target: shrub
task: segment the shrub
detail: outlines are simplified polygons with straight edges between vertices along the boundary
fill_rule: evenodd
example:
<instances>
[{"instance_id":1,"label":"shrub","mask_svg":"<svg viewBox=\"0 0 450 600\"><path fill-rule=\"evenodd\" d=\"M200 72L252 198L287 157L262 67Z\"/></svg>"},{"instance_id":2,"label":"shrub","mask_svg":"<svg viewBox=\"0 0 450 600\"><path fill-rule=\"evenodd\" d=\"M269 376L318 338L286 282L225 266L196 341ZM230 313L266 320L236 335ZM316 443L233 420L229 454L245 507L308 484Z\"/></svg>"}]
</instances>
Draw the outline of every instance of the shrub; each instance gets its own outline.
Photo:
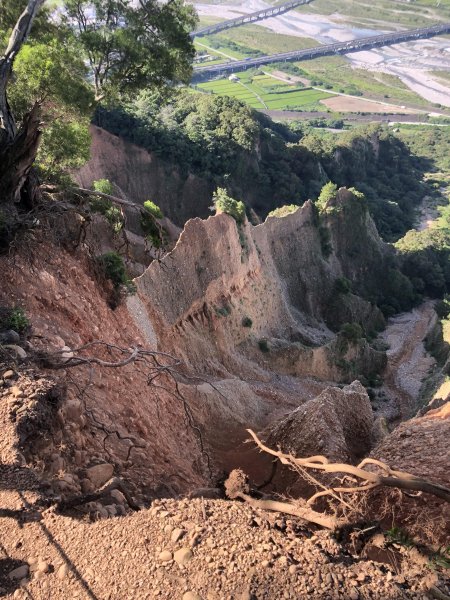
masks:
<instances>
[{"instance_id":1,"label":"shrub","mask_svg":"<svg viewBox=\"0 0 450 600\"><path fill-rule=\"evenodd\" d=\"M246 215L244 202L235 200L229 196L224 188L217 188L213 195L214 205L217 213L225 213L233 217L238 224L244 224Z\"/></svg>"},{"instance_id":2,"label":"shrub","mask_svg":"<svg viewBox=\"0 0 450 600\"><path fill-rule=\"evenodd\" d=\"M351 292L352 286L351 281L345 277L340 277L336 279L334 287L336 293L341 294L347 294Z\"/></svg>"},{"instance_id":3,"label":"shrub","mask_svg":"<svg viewBox=\"0 0 450 600\"><path fill-rule=\"evenodd\" d=\"M157 249L162 247L165 241L165 230L155 220L163 218L163 214L160 208L150 200L144 202L144 210L141 214L141 226L145 236L152 244Z\"/></svg>"},{"instance_id":4,"label":"shrub","mask_svg":"<svg viewBox=\"0 0 450 600\"><path fill-rule=\"evenodd\" d=\"M18 333L22 333L28 328L30 324L28 319L24 311L21 307L16 306L11 308L6 307L2 307L0 311L0 329L7 330L11 329Z\"/></svg>"},{"instance_id":5,"label":"shrub","mask_svg":"<svg viewBox=\"0 0 450 600\"><path fill-rule=\"evenodd\" d=\"M98 263L103 271L105 277L111 281L116 289L123 285L127 285L129 281L127 277L126 271L123 259L117 252L112 251L102 255L97 258Z\"/></svg>"},{"instance_id":6,"label":"shrub","mask_svg":"<svg viewBox=\"0 0 450 600\"><path fill-rule=\"evenodd\" d=\"M336 196L337 189L337 185L330 181L322 187L321 191L316 203L319 209L322 210L326 207L326 205L330 200Z\"/></svg>"},{"instance_id":7,"label":"shrub","mask_svg":"<svg viewBox=\"0 0 450 600\"><path fill-rule=\"evenodd\" d=\"M436 304L435 308L436 312L441 319L445 319L449 317L450 315L450 295L445 295L443 299Z\"/></svg>"},{"instance_id":8,"label":"shrub","mask_svg":"<svg viewBox=\"0 0 450 600\"><path fill-rule=\"evenodd\" d=\"M247 316L242 318L242 326L247 328L251 328L253 323L251 318Z\"/></svg>"},{"instance_id":9,"label":"shrub","mask_svg":"<svg viewBox=\"0 0 450 600\"><path fill-rule=\"evenodd\" d=\"M98 197L93 197L90 201L90 207L92 211L103 215L110 224L114 232L117 233L121 230L123 226L123 222L121 210L116 206L108 199L97 196Z\"/></svg>"},{"instance_id":10,"label":"shrub","mask_svg":"<svg viewBox=\"0 0 450 600\"><path fill-rule=\"evenodd\" d=\"M343 324L339 332L341 336L345 339L349 341L354 342L358 341L363 335L363 331L361 326L357 323L347 323Z\"/></svg>"},{"instance_id":11,"label":"shrub","mask_svg":"<svg viewBox=\"0 0 450 600\"><path fill-rule=\"evenodd\" d=\"M106 194L109 195L113 195L113 191L114 191L112 183L107 179L101 179L93 182L92 186L94 190L100 193Z\"/></svg>"},{"instance_id":12,"label":"shrub","mask_svg":"<svg viewBox=\"0 0 450 600\"><path fill-rule=\"evenodd\" d=\"M268 342L267 340L263 338L258 341L258 345L260 350L264 353L268 353L270 351L269 347Z\"/></svg>"},{"instance_id":13,"label":"shrub","mask_svg":"<svg viewBox=\"0 0 450 600\"><path fill-rule=\"evenodd\" d=\"M153 202L150 200L148 200L144 202L144 208L156 219L162 219L164 215L160 208Z\"/></svg>"},{"instance_id":14,"label":"shrub","mask_svg":"<svg viewBox=\"0 0 450 600\"><path fill-rule=\"evenodd\" d=\"M268 214L268 217L278 217L278 218L286 216L295 212L299 207L298 205L292 204L290 205L285 205L281 207L275 209Z\"/></svg>"}]
</instances>

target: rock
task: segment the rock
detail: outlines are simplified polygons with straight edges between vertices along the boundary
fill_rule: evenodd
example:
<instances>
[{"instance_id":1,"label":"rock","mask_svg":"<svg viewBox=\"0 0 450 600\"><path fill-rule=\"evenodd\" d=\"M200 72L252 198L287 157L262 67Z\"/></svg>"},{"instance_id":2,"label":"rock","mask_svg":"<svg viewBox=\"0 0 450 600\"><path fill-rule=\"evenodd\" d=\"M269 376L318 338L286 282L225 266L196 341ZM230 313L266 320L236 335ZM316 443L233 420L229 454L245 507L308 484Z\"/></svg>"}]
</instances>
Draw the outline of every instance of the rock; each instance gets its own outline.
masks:
<instances>
[{"instance_id":1,"label":"rock","mask_svg":"<svg viewBox=\"0 0 450 600\"><path fill-rule=\"evenodd\" d=\"M39 572L46 573L50 572L51 568L51 566L48 562L44 561L42 561L38 563L37 569Z\"/></svg>"},{"instance_id":2,"label":"rock","mask_svg":"<svg viewBox=\"0 0 450 600\"><path fill-rule=\"evenodd\" d=\"M19 580L23 579L27 577L29 572L29 566L26 564L20 566L13 570L9 573L9 578Z\"/></svg>"},{"instance_id":3,"label":"rock","mask_svg":"<svg viewBox=\"0 0 450 600\"><path fill-rule=\"evenodd\" d=\"M187 592L182 595L182 600L202 600L200 596L194 592L190 591Z\"/></svg>"},{"instance_id":4,"label":"rock","mask_svg":"<svg viewBox=\"0 0 450 600\"><path fill-rule=\"evenodd\" d=\"M64 347L63 345L61 357L62 362L66 362L70 359L73 358L74 354L71 349L71 348L65 345Z\"/></svg>"},{"instance_id":5,"label":"rock","mask_svg":"<svg viewBox=\"0 0 450 600\"><path fill-rule=\"evenodd\" d=\"M118 504L122 505L126 504L126 500L124 495L123 494L120 490L112 490L110 494L111 498L115 500Z\"/></svg>"},{"instance_id":6,"label":"rock","mask_svg":"<svg viewBox=\"0 0 450 600\"><path fill-rule=\"evenodd\" d=\"M87 493L91 493L95 490L94 486L90 480L86 478L82 480L81 480L80 484L82 493L87 494Z\"/></svg>"},{"instance_id":7,"label":"rock","mask_svg":"<svg viewBox=\"0 0 450 600\"><path fill-rule=\"evenodd\" d=\"M179 528L175 528L177 529L174 529L171 535L171 541L174 543L178 542L185 534L186 533L184 529Z\"/></svg>"},{"instance_id":8,"label":"rock","mask_svg":"<svg viewBox=\"0 0 450 600\"><path fill-rule=\"evenodd\" d=\"M0 334L0 344L19 344L20 342L20 336L16 331L12 330L7 331Z\"/></svg>"},{"instance_id":9,"label":"rock","mask_svg":"<svg viewBox=\"0 0 450 600\"><path fill-rule=\"evenodd\" d=\"M17 386L14 386L10 388L10 393L13 397L18 398L24 397L24 393L21 389L21 388Z\"/></svg>"},{"instance_id":10,"label":"rock","mask_svg":"<svg viewBox=\"0 0 450 600\"><path fill-rule=\"evenodd\" d=\"M186 564L192 559L193 555L193 554L190 548L185 547L180 549L174 553L174 558L177 563L184 566Z\"/></svg>"},{"instance_id":11,"label":"rock","mask_svg":"<svg viewBox=\"0 0 450 600\"><path fill-rule=\"evenodd\" d=\"M15 378L15 372L12 370L8 370L3 373L3 379L7 380Z\"/></svg>"},{"instance_id":12,"label":"rock","mask_svg":"<svg viewBox=\"0 0 450 600\"><path fill-rule=\"evenodd\" d=\"M167 562L171 560L172 560L173 556L171 552L166 550L167 551L163 551L159 554L158 559L159 560L162 562Z\"/></svg>"},{"instance_id":13,"label":"rock","mask_svg":"<svg viewBox=\"0 0 450 600\"><path fill-rule=\"evenodd\" d=\"M62 580L63 579L69 574L69 570L67 565L66 564L62 564L64 565L60 566L57 572L57 577Z\"/></svg>"},{"instance_id":14,"label":"rock","mask_svg":"<svg viewBox=\"0 0 450 600\"><path fill-rule=\"evenodd\" d=\"M27 357L27 353L20 346L12 344L7 344L9 345L4 345L4 348L7 348L15 352L17 356L21 359L26 359Z\"/></svg>"},{"instance_id":15,"label":"rock","mask_svg":"<svg viewBox=\"0 0 450 600\"><path fill-rule=\"evenodd\" d=\"M278 447L297 456L309 456L319 454L325 455L331 460L338 462L351 462L359 459L370 451L374 418L369 398L366 391L358 380L343 388L329 387L322 391L316 398L309 400L286 416L277 421L270 426L267 441L268 447Z\"/></svg>"},{"instance_id":16,"label":"rock","mask_svg":"<svg viewBox=\"0 0 450 600\"><path fill-rule=\"evenodd\" d=\"M96 465L91 467L86 470L86 477L90 480L94 487L94 489L98 489L108 481L113 476L114 472L114 465L107 463Z\"/></svg>"}]
</instances>

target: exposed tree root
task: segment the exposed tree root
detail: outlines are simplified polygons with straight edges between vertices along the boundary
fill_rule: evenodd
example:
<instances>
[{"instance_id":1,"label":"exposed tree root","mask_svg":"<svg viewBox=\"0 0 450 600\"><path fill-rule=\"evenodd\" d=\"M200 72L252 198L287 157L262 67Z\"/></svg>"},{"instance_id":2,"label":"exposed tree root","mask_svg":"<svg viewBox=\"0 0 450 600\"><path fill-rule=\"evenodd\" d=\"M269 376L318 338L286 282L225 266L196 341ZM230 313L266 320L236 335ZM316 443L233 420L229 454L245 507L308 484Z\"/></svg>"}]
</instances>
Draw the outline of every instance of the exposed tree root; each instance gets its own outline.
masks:
<instances>
[{"instance_id":1,"label":"exposed tree root","mask_svg":"<svg viewBox=\"0 0 450 600\"><path fill-rule=\"evenodd\" d=\"M331 497L352 512L353 508L345 499L343 495L364 492L377 487L392 487L401 490L412 490L431 494L446 501L450 501L450 490L445 487L417 477L411 474L391 469L388 465L380 461L368 458L363 460L359 465L355 466L343 463L330 463L326 457L318 456L298 458L280 451L276 451L264 445L258 437L252 430L248 430L253 439L260 450L276 457L281 463L290 467L298 472L309 481L322 488L307 500L305 507L293 502L283 502L267 498L256 498L250 495L250 488L247 477L241 470L232 471L225 485L227 496L232 499L237 498L242 499L254 508L275 511L299 517L307 521L329 529L334 530L348 524L348 519L316 511L310 507L320 498ZM328 473L339 473L349 477L351 484L328 488L309 475L308 470L316 470ZM363 467L368 465L378 468L378 472L367 471Z\"/></svg>"},{"instance_id":2,"label":"exposed tree root","mask_svg":"<svg viewBox=\"0 0 450 600\"><path fill-rule=\"evenodd\" d=\"M444 500L450 503L450 489L443 486L415 476L409 473L391 469L388 465L380 461L369 458L364 459L359 465L355 466L343 463L330 463L326 457L318 456L299 458L269 448L263 444L252 430L247 430L250 434L260 450L278 458L281 463L294 468L298 467L322 471L328 473L338 473L348 475L358 479L362 482L355 486L346 486L327 489L314 495L308 502L312 504L318 497L333 496L337 493L345 493L364 492L370 489L383 486L428 493ZM379 468L379 472L366 471L363 467L369 465Z\"/></svg>"}]
</instances>

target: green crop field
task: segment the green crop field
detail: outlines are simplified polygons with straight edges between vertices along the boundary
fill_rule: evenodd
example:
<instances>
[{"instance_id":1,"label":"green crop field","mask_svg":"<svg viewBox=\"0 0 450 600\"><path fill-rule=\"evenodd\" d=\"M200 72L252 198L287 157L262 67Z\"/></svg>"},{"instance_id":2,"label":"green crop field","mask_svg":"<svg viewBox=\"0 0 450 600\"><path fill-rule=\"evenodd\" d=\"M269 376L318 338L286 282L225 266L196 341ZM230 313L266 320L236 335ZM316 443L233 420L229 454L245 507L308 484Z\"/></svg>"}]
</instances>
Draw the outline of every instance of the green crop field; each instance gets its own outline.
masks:
<instances>
[{"instance_id":1,"label":"green crop field","mask_svg":"<svg viewBox=\"0 0 450 600\"><path fill-rule=\"evenodd\" d=\"M228 78L199 84L195 87L200 91L223 95L227 95L240 100L255 108L266 108L279 110L288 109L309 110L326 109L319 105L320 100L330 97L330 94L316 90L303 88L301 84L291 85L267 74L257 74L253 71L238 73L239 81L232 82Z\"/></svg>"},{"instance_id":2,"label":"green crop field","mask_svg":"<svg viewBox=\"0 0 450 600\"><path fill-rule=\"evenodd\" d=\"M318 42L311 38L286 35L275 33L260 25L247 25L224 31L219 34L221 38L230 40L240 45L261 51L265 54L271 54L304 49L317 46Z\"/></svg>"}]
</instances>

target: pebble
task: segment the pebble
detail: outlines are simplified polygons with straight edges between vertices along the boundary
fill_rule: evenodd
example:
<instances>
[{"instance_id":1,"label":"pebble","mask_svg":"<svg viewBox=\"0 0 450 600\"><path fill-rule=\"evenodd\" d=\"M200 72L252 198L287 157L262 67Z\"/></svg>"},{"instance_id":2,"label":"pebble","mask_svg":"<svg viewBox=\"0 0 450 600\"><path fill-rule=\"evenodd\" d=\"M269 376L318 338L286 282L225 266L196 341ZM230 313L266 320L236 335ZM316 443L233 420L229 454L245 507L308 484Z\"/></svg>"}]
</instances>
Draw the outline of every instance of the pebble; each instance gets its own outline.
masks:
<instances>
[{"instance_id":1,"label":"pebble","mask_svg":"<svg viewBox=\"0 0 450 600\"><path fill-rule=\"evenodd\" d=\"M9 573L9 578L11 579L15 579L19 580L24 578L28 576L29 570L29 565L25 564L13 570Z\"/></svg>"},{"instance_id":2,"label":"pebble","mask_svg":"<svg viewBox=\"0 0 450 600\"><path fill-rule=\"evenodd\" d=\"M202 600L200 596L197 594L191 591L187 591L189 592L184 593L182 599L183 600Z\"/></svg>"},{"instance_id":3,"label":"pebble","mask_svg":"<svg viewBox=\"0 0 450 600\"><path fill-rule=\"evenodd\" d=\"M3 379L7 380L10 379L14 378L15 374L13 370L8 370L3 373Z\"/></svg>"},{"instance_id":4,"label":"pebble","mask_svg":"<svg viewBox=\"0 0 450 600\"><path fill-rule=\"evenodd\" d=\"M193 556L193 554L190 548L185 547L180 549L174 553L174 558L176 562L180 565L184 565L183 566L189 562Z\"/></svg>"},{"instance_id":5,"label":"pebble","mask_svg":"<svg viewBox=\"0 0 450 600\"><path fill-rule=\"evenodd\" d=\"M172 560L173 556L171 552L166 550L167 551L163 551L159 554L158 559L162 562L167 562L171 560Z\"/></svg>"},{"instance_id":6,"label":"pebble","mask_svg":"<svg viewBox=\"0 0 450 600\"><path fill-rule=\"evenodd\" d=\"M65 578L68 575L69 571L68 566L65 564L64 564L60 566L57 573L57 577L61 580Z\"/></svg>"},{"instance_id":7,"label":"pebble","mask_svg":"<svg viewBox=\"0 0 450 600\"><path fill-rule=\"evenodd\" d=\"M185 534L186 533L184 529L179 528L175 528L172 533L171 536L171 541L174 543L178 542Z\"/></svg>"}]
</instances>

